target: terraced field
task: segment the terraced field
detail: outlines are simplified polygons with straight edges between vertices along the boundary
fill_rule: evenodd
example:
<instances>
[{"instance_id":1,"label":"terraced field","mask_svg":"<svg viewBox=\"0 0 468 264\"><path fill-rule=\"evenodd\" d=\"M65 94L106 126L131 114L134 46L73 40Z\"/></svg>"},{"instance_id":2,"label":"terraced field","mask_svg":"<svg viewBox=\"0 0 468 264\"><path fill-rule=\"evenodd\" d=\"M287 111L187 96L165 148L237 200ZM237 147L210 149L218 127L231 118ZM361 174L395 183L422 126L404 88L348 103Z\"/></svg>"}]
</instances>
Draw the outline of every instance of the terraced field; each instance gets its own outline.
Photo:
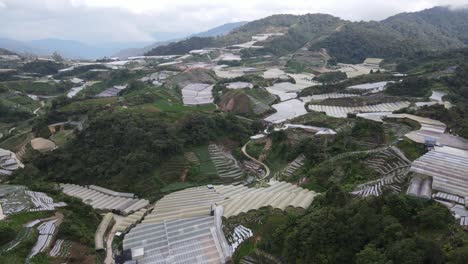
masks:
<instances>
[{"instance_id":1,"label":"terraced field","mask_svg":"<svg viewBox=\"0 0 468 264\"><path fill-rule=\"evenodd\" d=\"M66 240L58 239L55 243L52 249L50 250L49 255L53 257L59 257L64 258L68 257L70 253L71 243L71 242Z\"/></svg>"},{"instance_id":2,"label":"terraced field","mask_svg":"<svg viewBox=\"0 0 468 264\"><path fill-rule=\"evenodd\" d=\"M200 163L199 168L198 166L199 172L199 174L204 175L208 177L214 177L212 178L218 177L218 174L215 166L212 160L211 159L207 146L200 146L198 147L193 149L193 151L196 155L197 156Z\"/></svg>"},{"instance_id":3,"label":"terraced field","mask_svg":"<svg viewBox=\"0 0 468 264\"><path fill-rule=\"evenodd\" d=\"M172 182L176 179L179 179L187 166L185 158L183 155L179 155L163 163L160 169L158 170L159 174L161 180L165 182Z\"/></svg>"},{"instance_id":4,"label":"terraced field","mask_svg":"<svg viewBox=\"0 0 468 264\"><path fill-rule=\"evenodd\" d=\"M406 180L411 164L411 162L402 156L399 151L389 147L388 149L372 154L371 158L366 160L366 164L371 168L378 172L382 177L378 180L369 182L358 186L356 191L352 192L354 194L362 197L373 196L377 196L381 195L384 189L399 193L401 190L401 186Z\"/></svg>"},{"instance_id":5,"label":"terraced field","mask_svg":"<svg viewBox=\"0 0 468 264\"><path fill-rule=\"evenodd\" d=\"M236 159L230 154L224 151L218 146L214 144L210 144L208 147L211 159L215 166L218 174L221 178L240 179L244 174L241 169Z\"/></svg>"},{"instance_id":6,"label":"terraced field","mask_svg":"<svg viewBox=\"0 0 468 264\"><path fill-rule=\"evenodd\" d=\"M248 97L250 100L252 107L253 112L257 115L262 115L272 110L272 108L268 105L256 99L255 97L248 95Z\"/></svg>"},{"instance_id":7,"label":"terraced field","mask_svg":"<svg viewBox=\"0 0 468 264\"><path fill-rule=\"evenodd\" d=\"M275 178L280 179L286 179L290 178L293 174L303 166L306 158L304 155L300 155L290 163L288 164L286 168L285 168L280 172L276 173Z\"/></svg>"}]
</instances>

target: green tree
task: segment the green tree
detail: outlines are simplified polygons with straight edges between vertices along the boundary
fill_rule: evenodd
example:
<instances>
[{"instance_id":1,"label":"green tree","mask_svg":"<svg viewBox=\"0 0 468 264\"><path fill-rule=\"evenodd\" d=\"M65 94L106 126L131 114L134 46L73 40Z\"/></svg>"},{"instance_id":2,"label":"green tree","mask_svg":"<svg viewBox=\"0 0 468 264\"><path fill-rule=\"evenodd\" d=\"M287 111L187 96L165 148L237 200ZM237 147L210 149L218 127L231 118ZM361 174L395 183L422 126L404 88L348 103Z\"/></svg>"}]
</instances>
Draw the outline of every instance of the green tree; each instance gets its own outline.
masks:
<instances>
[{"instance_id":1,"label":"green tree","mask_svg":"<svg viewBox=\"0 0 468 264\"><path fill-rule=\"evenodd\" d=\"M368 244L365 248L358 253L356 255L356 264L390 264L391 262L386 258L385 254L376 248L374 244Z\"/></svg>"}]
</instances>

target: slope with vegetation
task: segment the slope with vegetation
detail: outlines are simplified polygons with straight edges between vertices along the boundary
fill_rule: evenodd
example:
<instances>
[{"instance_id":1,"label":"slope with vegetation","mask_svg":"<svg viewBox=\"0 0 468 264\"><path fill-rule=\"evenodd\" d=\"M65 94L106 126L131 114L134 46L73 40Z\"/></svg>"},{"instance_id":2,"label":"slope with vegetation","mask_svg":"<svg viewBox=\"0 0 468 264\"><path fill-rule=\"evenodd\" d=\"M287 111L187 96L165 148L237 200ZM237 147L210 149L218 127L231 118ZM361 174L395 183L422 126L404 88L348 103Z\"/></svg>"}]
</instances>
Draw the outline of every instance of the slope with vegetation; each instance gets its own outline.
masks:
<instances>
[{"instance_id":1,"label":"slope with vegetation","mask_svg":"<svg viewBox=\"0 0 468 264\"><path fill-rule=\"evenodd\" d=\"M376 57L394 60L411 54L418 51L424 51L445 50L464 47L468 44L467 39L467 31L468 11L464 9L454 10L444 7L437 7L419 12L400 14L378 22L351 22L327 15L319 14L309 14L301 16L287 15L276 15L249 23L233 31L228 35L216 38L202 38L196 37L156 48L148 52L147 55L158 55L183 54L195 49L210 47L222 47L249 41L254 34L282 32L286 35L258 43L265 48L248 51L249 56L265 54L273 54L279 56L293 53L304 47L315 52L325 48L330 55L340 62L351 63L360 63L369 57Z\"/></svg>"}]
</instances>

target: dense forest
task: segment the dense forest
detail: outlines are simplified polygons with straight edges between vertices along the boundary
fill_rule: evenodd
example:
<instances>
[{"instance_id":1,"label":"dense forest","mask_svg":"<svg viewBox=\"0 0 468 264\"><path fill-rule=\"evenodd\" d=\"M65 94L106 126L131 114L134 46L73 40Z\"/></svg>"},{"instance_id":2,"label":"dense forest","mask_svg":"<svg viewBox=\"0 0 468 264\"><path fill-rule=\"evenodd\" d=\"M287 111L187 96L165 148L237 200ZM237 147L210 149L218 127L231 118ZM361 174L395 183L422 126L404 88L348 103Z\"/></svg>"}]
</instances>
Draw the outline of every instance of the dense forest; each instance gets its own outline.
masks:
<instances>
[{"instance_id":1,"label":"dense forest","mask_svg":"<svg viewBox=\"0 0 468 264\"><path fill-rule=\"evenodd\" d=\"M272 252L288 263L385 263L464 263L468 254L468 248L463 245L463 232L455 223L449 211L441 205L405 196L390 195L381 197L362 200L350 199L347 193L335 187L329 190L324 196L317 198L313 205L304 215L297 217L291 217L271 234L266 234L259 247L268 252Z\"/></svg>"},{"instance_id":2,"label":"dense forest","mask_svg":"<svg viewBox=\"0 0 468 264\"><path fill-rule=\"evenodd\" d=\"M177 154L181 154L185 147L196 146L218 138L228 137L238 141L246 138L253 133L249 124L242 121L234 116L217 114L210 116L202 114L189 114L175 122L168 115L156 113L122 112L120 113L104 114L91 121L88 128L77 134L75 139L66 145L50 154L45 154L35 159L34 164L38 169L38 177L43 176L48 180L59 182L71 182L83 184L100 184L116 190L129 191L154 197L158 195L158 190L179 179L162 179L154 175L154 171L159 169L161 164Z\"/></svg>"}]
</instances>

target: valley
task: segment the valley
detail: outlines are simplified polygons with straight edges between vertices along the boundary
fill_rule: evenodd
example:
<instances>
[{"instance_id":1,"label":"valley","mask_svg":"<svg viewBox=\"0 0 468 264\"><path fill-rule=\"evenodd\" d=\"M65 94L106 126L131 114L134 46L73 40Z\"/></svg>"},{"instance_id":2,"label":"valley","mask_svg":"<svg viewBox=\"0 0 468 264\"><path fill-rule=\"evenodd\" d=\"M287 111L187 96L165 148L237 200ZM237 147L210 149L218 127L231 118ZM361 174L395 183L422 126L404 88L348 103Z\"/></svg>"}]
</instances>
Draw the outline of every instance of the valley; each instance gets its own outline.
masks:
<instances>
[{"instance_id":1,"label":"valley","mask_svg":"<svg viewBox=\"0 0 468 264\"><path fill-rule=\"evenodd\" d=\"M465 263L468 249L468 72L467 11L436 7L418 12L400 14L378 22L352 22L323 14L277 15L246 23L235 23L187 38L145 48L145 55L89 60L46 56L30 57L0 48L0 263L331 263Z\"/></svg>"}]
</instances>

